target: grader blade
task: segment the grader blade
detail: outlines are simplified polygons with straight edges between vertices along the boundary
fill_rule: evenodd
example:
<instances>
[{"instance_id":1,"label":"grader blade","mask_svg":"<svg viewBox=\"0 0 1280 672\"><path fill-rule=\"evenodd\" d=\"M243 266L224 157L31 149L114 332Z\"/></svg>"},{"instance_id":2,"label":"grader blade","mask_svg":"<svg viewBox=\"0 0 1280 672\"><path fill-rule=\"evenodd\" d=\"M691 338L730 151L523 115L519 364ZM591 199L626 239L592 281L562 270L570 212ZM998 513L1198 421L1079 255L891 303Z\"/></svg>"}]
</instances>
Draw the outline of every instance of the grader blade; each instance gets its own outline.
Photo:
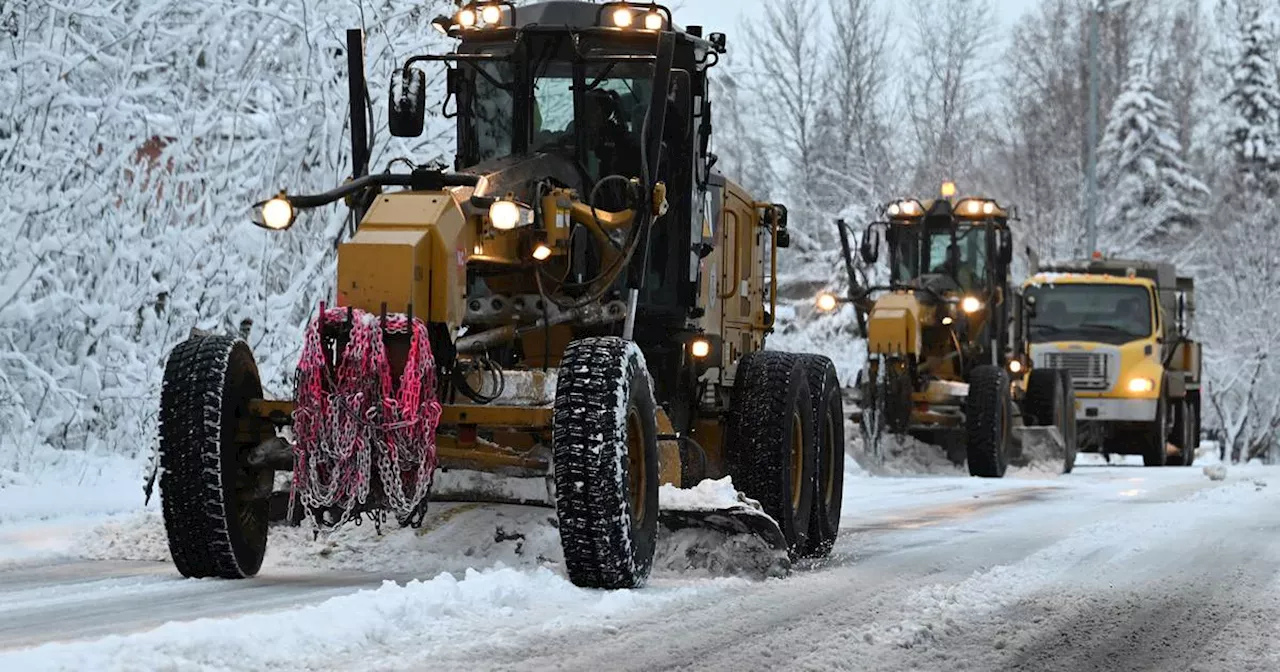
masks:
<instances>
[{"instance_id":1,"label":"grader blade","mask_svg":"<svg viewBox=\"0 0 1280 672\"><path fill-rule=\"evenodd\" d=\"M680 510L662 509L659 514L659 523L668 530L673 532L686 529L698 529L714 531L730 536L739 535L751 535L763 541L769 548L786 553L787 543L782 530L774 519L761 511L746 505L740 505L730 508L714 510Z\"/></svg>"},{"instance_id":2,"label":"grader blade","mask_svg":"<svg viewBox=\"0 0 1280 672\"><path fill-rule=\"evenodd\" d=\"M1066 445L1058 428L1053 426L1026 426L1014 428L1013 436L1014 446L1012 463L1018 466L1024 466L1035 464L1062 463L1066 456Z\"/></svg>"}]
</instances>

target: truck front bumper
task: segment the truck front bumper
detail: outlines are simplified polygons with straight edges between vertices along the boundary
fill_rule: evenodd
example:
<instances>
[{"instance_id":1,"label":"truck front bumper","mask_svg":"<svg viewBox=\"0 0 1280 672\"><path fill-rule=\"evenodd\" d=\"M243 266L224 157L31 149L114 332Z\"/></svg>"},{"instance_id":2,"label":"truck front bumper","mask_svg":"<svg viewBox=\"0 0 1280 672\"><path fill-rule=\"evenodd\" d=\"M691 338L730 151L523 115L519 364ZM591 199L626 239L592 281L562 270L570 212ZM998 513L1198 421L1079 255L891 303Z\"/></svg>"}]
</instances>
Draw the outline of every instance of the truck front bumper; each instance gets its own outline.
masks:
<instances>
[{"instance_id":1,"label":"truck front bumper","mask_svg":"<svg viewBox=\"0 0 1280 672\"><path fill-rule=\"evenodd\" d=\"M1158 400L1154 399L1119 399L1097 398L1077 398L1076 403L1077 410L1076 415L1077 420L1129 422L1149 422L1156 420Z\"/></svg>"}]
</instances>

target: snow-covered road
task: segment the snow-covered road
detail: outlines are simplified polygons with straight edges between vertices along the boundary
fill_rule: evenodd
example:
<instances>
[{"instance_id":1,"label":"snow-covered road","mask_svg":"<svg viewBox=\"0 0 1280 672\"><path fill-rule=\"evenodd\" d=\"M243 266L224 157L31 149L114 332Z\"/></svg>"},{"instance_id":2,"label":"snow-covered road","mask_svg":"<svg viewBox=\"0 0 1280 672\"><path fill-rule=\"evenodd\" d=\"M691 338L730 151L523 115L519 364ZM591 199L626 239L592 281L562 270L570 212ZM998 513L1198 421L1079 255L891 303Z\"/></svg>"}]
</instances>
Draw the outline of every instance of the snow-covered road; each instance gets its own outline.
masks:
<instances>
[{"instance_id":1,"label":"snow-covered road","mask_svg":"<svg viewBox=\"0 0 1280 672\"><path fill-rule=\"evenodd\" d=\"M375 535L364 529L325 542L289 530L276 536L261 577L241 582L180 580L164 560L163 539L154 511L121 515L86 527L51 521L0 526L0 614L0 669L363 669L816 669L883 670L1280 669L1280 471L1258 466L1230 467L1225 481L1210 481L1199 467L1157 469L1090 464L1062 477L1023 472L997 482L943 473L909 479L850 474L846 481L845 518L840 540L830 560L798 568L786 579L755 580L676 570L676 558L662 558L651 585L640 591L603 592L574 589L557 570L558 548L545 509L441 507L424 531ZM77 529L75 541L49 541Z\"/></svg>"}]
</instances>

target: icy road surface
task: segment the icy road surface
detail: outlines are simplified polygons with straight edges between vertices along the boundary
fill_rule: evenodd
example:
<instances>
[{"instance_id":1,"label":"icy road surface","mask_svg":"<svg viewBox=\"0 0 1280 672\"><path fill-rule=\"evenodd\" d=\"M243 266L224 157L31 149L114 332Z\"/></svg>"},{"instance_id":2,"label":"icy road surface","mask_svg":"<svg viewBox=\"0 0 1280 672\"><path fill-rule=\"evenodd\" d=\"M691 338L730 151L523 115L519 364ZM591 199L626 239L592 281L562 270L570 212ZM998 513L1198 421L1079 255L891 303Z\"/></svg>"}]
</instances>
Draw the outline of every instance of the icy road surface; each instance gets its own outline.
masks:
<instances>
[{"instance_id":1,"label":"icy road surface","mask_svg":"<svg viewBox=\"0 0 1280 672\"><path fill-rule=\"evenodd\" d=\"M555 533L545 508L440 507L424 532L394 531L380 538L367 529L317 543L297 530L276 535L261 577L241 582L180 580L168 564L155 511L122 514L113 503L108 519L0 520L0 670L301 669L829 670L1280 670L1280 470L1260 466L1228 467L1226 480L1211 481L1199 467L1151 469L1131 465L1103 466L1086 457L1068 477L1015 471L1002 481L972 479L944 469L920 477L873 477L851 472L846 481L844 527L831 559L796 569L788 579L755 580L679 569L677 558L661 557L651 585L640 591L601 592L576 589L561 577ZM20 484L0 489L0 505L23 491Z\"/></svg>"}]
</instances>

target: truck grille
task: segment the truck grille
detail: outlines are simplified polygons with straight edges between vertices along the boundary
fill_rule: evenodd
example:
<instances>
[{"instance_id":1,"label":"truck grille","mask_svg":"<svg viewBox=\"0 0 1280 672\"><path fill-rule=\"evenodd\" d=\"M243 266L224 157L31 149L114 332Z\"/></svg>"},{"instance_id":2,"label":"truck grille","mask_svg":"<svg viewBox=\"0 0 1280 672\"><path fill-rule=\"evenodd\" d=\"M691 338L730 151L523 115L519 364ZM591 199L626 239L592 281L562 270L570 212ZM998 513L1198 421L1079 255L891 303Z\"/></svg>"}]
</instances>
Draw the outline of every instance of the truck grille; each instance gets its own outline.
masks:
<instances>
[{"instance_id":1,"label":"truck grille","mask_svg":"<svg viewBox=\"0 0 1280 672\"><path fill-rule=\"evenodd\" d=\"M1110 373L1111 375L1110 358L1107 354L1087 352L1048 352L1043 355L1045 368L1066 369L1071 373L1074 388L1081 390L1106 390L1111 388Z\"/></svg>"}]
</instances>

